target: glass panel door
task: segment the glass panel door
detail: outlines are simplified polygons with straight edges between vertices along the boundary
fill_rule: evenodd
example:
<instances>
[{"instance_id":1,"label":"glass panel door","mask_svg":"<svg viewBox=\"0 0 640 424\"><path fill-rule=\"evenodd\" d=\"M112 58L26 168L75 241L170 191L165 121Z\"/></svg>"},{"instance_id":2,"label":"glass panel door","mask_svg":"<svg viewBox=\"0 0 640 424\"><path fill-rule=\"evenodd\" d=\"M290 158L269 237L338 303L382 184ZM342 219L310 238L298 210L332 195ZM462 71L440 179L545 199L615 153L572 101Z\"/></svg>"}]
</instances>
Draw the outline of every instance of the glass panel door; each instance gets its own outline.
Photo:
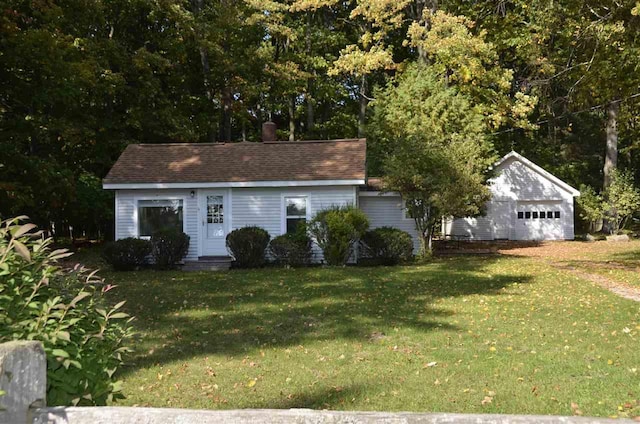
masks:
<instances>
[{"instance_id":1,"label":"glass panel door","mask_svg":"<svg viewBox=\"0 0 640 424\"><path fill-rule=\"evenodd\" d=\"M224 195L206 195L206 209L207 215L206 220L207 238L220 238L225 237L224 222Z\"/></svg>"}]
</instances>

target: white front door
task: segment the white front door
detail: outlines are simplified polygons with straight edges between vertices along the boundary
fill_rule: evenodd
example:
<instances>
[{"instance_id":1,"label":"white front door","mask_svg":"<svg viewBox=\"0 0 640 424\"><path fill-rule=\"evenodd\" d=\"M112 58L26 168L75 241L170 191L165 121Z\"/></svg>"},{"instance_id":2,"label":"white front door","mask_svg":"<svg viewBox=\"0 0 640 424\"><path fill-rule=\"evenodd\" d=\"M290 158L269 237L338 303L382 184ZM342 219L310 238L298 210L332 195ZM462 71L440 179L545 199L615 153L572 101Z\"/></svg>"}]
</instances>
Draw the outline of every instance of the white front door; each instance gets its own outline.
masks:
<instances>
[{"instance_id":1,"label":"white front door","mask_svg":"<svg viewBox=\"0 0 640 424\"><path fill-rule=\"evenodd\" d=\"M226 247L226 236L228 232L229 221L228 212L228 196L226 191L202 190L200 198L201 204L202 243L202 256L224 256L228 255Z\"/></svg>"}]
</instances>

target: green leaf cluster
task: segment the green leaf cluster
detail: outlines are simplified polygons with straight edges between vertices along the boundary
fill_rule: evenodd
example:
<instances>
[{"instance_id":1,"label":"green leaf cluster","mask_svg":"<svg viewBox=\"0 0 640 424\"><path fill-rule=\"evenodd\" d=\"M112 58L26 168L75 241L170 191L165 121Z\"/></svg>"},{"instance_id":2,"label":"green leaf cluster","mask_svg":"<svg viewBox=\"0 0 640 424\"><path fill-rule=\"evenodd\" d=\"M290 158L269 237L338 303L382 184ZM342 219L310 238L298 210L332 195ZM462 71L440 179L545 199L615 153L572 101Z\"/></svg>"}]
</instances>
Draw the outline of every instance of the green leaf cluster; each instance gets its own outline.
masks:
<instances>
[{"instance_id":1,"label":"green leaf cluster","mask_svg":"<svg viewBox=\"0 0 640 424\"><path fill-rule=\"evenodd\" d=\"M114 286L105 283L92 272L80 267L65 269L59 267L56 262L72 254L64 250L52 250L50 246L52 241L37 230L34 224L26 223L26 216L0 221L0 342L15 340L37 340L43 343L47 357L47 405L104 405L111 401L122 397L121 384L115 377L115 373L122 364L132 336L131 319L122 309L123 301L111 307L107 294Z\"/></svg>"},{"instance_id":2,"label":"green leaf cluster","mask_svg":"<svg viewBox=\"0 0 640 424\"><path fill-rule=\"evenodd\" d=\"M323 253L324 259L329 265L338 266L344 266L354 254L354 247L369 227L369 223L368 218L362 210L353 206L350 205L346 206L335 206L319 211L313 218L308 227L310 233L315 241L321 249Z\"/></svg>"}]
</instances>

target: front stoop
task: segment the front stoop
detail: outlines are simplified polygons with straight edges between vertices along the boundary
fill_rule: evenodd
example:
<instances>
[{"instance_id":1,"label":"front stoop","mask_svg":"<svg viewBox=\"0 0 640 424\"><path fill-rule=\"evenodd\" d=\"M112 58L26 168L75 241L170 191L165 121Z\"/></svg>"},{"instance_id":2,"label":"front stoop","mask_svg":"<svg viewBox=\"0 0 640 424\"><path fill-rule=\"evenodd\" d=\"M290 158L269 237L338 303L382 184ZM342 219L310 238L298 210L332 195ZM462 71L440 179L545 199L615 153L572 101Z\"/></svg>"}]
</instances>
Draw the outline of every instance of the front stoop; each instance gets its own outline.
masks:
<instances>
[{"instance_id":1,"label":"front stoop","mask_svg":"<svg viewBox=\"0 0 640 424\"><path fill-rule=\"evenodd\" d=\"M182 268L183 271L223 271L229 269L232 261L232 258L228 256L203 256L199 257L197 261L186 261Z\"/></svg>"}]
</instances>

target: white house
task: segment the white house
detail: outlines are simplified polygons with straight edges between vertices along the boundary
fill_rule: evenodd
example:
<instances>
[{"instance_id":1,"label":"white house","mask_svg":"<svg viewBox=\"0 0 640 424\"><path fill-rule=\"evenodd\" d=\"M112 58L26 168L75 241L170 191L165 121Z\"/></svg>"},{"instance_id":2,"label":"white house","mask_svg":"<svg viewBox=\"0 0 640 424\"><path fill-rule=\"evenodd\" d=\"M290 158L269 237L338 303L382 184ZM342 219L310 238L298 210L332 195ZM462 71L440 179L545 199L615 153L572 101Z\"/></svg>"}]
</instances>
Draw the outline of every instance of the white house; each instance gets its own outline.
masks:
<instances>
[{"instance_id":1,"label":"white house","mask_svg":"<svg viewBox=\"0 0 640 424\"><path fill-rule=\"evenodd\" d=\"M488 204L486 216L451 220L444 220L443 225L443 234L478 240L569 240L574 239L574 198L580 195L579 191L567 184L516 152L512 151L494 165L495 177L490 180L491 199Z\"/></svg>"},{"instance_id":2,"label":"white house","mask_svg":"<svg viewBox=\"0 0 640 424\"><path fill-rule=\"evenodd\" d=\"M273 132L264 131L263 142L222 143L132 144L127 147L103 181L103 188L115 190L115 238L148 237L159 228L174 227L182 230L191 237L186 261L193 262L228 256L225 243L227 234L235 229L247 226L261 226L273 237L293 230L299 221L308 221L320 210L336 205L352 204L360 207L370 218L371 227L391 226L407 231L413 236L416 250L419 244L413 221L406 213L399 194L380 192L378 180L366 178L366 143L365 139L285 142L273 141ZM492 188L495 194L488 217L453 221L451 228L454 233L466 234L475 239L514 238L573 238L573 198L578 192L515 153L510 153L497 166L503 172L494 181Z\"/></svg>"}]
</instances>

